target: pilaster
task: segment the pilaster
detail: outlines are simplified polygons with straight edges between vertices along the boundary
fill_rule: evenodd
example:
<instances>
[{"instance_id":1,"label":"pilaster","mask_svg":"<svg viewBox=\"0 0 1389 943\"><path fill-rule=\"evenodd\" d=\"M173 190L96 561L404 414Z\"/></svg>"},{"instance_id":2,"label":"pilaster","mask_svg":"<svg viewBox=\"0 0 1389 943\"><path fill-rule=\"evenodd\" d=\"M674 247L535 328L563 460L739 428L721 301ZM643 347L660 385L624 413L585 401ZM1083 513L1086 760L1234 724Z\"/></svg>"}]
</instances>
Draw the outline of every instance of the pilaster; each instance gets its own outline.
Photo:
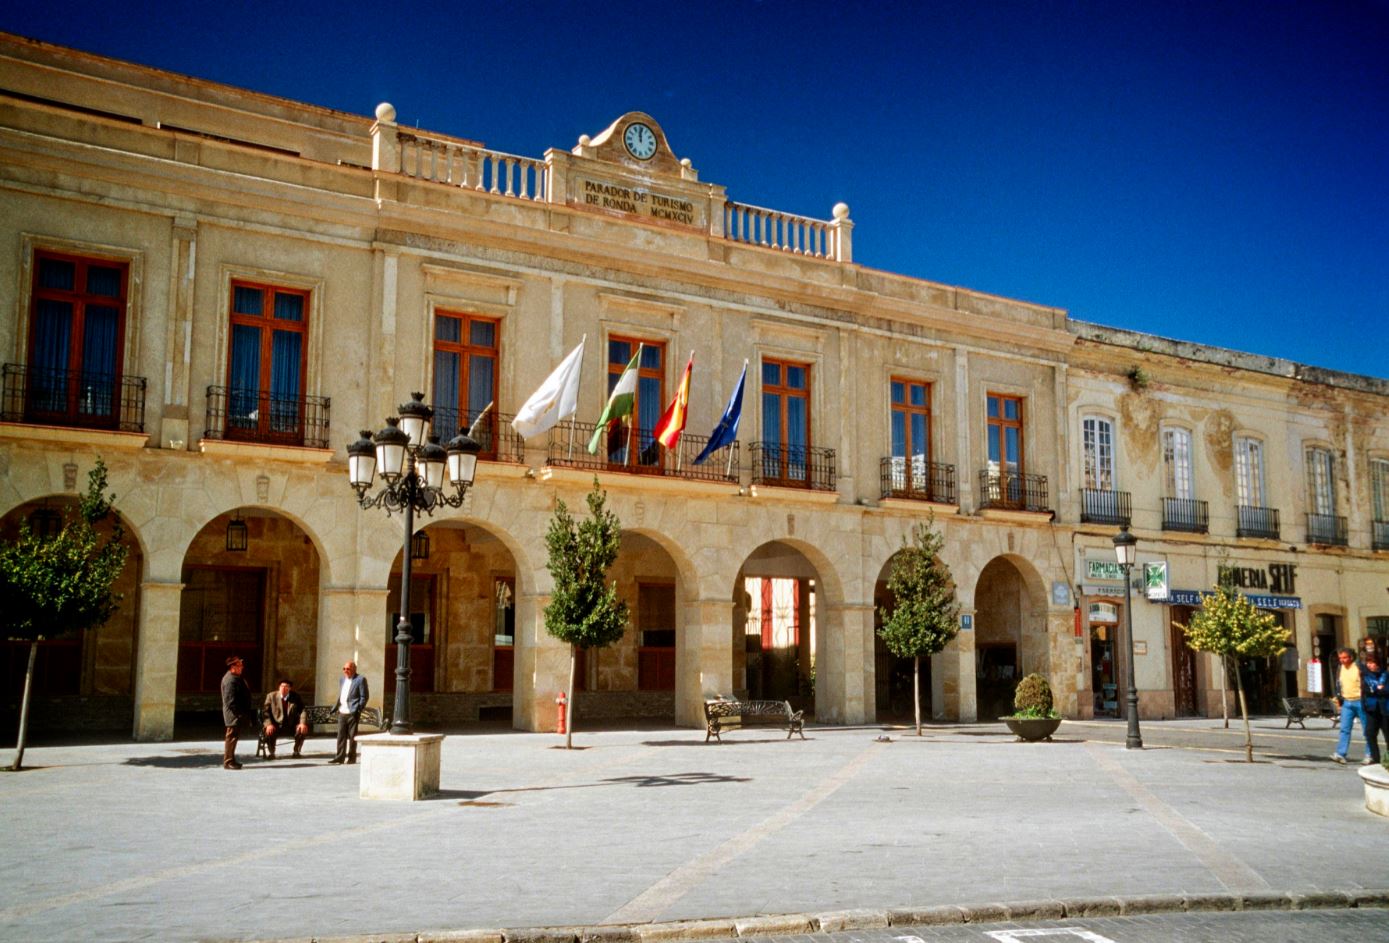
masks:
<instances>
[{"instance_id":1,"label":"pilaster","mask_svg":"<svg viewBox=\"0 0 1389 943\"><path fill-rule=\"evenodd\" d=\"M369 706L382 707L384 695L394 687L394 663L388 670L385 661L387 635L386 588L331 588L322 590L316 651L315 687L317 701L330 704L336 697L342 678L342 666L349 660L356 662L358 673L367 679L370 695Z\"/></svg>"},{"instance_id":2,"label":"pilaster","mask_svg":"<svg viewBox=\"0 0 1389 943\"><path fill-rule=\"evenodd\" d=\"M684 621L678 641L675 701L675 721L678 726L693 727L704 726L703 703L706 698L721 694L734 694L733 603L729 599L695 600L684 607Z\"/></svg>"},{"instance_id":3,"label":"pilaster","mask_svg":"<svg viewBox=\"0 0 1389 943\"><path fill-rule=\"evenodd\" d=\"M145 582L141 585L135 683L133 737L137 742L170 741L173 736L178 660L181 593L184 585L180 582Z\"/></svg>"}]
</instances>

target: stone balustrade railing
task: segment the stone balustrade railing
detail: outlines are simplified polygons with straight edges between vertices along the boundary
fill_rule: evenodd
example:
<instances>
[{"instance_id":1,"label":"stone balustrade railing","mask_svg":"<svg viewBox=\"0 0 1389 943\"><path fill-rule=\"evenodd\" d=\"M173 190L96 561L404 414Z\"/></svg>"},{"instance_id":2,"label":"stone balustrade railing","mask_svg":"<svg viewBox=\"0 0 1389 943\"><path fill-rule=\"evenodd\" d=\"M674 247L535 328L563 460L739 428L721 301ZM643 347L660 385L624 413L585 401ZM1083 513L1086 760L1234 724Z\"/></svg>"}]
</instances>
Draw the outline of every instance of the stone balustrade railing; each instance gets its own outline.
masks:
<instances>
[{"instance_id":1,"label":"stone balustrade railing","mask_svg":"<svg viewBox=\"0 0 1389 943\"><path fill-rule=\"evenodd\" d=\"M386 102L376 108L377 123L372 127L372 170L512 198L537 202L565 202L566 182L551 175L564 172L564 165L486 149L475 143L402 129L396 124L396 110ZM710 212L708 236L811 258L847 263L852 261L851 233L853 226L847 205L840 203L833 208L832 220L820 220L725 200L722 213ZM713 200L722 199L722 187L713 188Z\"/></svg>"}]
</instances>

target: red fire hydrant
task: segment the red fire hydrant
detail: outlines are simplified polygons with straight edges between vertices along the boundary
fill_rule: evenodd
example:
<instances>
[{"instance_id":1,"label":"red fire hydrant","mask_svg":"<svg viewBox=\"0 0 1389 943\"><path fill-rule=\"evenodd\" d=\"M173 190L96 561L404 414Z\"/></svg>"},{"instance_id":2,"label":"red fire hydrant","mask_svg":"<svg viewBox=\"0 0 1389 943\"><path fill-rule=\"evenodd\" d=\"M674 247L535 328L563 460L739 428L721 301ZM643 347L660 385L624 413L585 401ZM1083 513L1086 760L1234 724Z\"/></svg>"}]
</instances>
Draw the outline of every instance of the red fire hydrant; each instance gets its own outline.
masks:
<instances>
[{"instance_id":1,"label":"red fire hydrant","mask_svg":"<svg viewBox=\"0 0 1389 943\"><path fill-rule=\"evenodd\" d=\"M566 734L566 714L567 702L565 693L561 691L557 696L555 702L557 706L557 733L562 734Z\"/></svg>"}]
</instances>

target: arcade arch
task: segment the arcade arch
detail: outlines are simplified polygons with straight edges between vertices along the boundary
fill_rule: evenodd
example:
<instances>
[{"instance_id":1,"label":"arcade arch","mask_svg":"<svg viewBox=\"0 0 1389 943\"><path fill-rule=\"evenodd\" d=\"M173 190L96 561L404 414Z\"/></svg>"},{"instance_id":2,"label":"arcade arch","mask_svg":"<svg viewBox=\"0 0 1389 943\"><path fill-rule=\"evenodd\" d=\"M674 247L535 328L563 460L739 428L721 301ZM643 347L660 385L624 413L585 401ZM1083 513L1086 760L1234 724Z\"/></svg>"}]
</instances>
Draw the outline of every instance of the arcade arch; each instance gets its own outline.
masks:
<instances>
[{"instance_id":1,"label":"arcade arch","mask_svg":"<svg viewBox=\"0 0 1389 943\"><path fill-rule=\"evenodd\" d=\"M1041 578L1030 562L1014 554L994 557L982 570L976 582L974 596L976 701L979 720L990 720L1012 712L1012 696L1018 680L1028 673L1036 672L1050 678L1050 653L1046 613L1046 597Z\"/></svg>"}]
</instances>

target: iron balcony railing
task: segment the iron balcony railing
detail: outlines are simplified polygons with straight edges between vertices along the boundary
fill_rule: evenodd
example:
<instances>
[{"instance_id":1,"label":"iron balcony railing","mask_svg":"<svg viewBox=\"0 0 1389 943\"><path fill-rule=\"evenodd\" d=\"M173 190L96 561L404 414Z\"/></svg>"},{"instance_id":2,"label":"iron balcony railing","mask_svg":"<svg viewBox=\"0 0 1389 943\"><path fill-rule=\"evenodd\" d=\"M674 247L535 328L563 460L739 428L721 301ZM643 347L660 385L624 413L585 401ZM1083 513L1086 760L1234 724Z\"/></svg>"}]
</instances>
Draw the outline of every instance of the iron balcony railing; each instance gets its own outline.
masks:
<instances>
[{"instance_id":1,"label":"iron balcony railing","mask_svg":"<svg viewBox=\"0 0 1389 943\"><path fill-rule=\"evenodd\" d=\"M1278 540L1280 535L1279 513L1278 509L1254 506L1237 505L1237 536Z\"/></svg>"},{"instance_id":2,"label":"iron balcony railing","mask_svg":"<svg viewBox=\"0 0 1389 943\"><path fill-rule=\"evenodd\" d=\"M707 445L709 437L682 434L674 449L666 449L648 432L634 432L624 425L616 424L600 439L598 453L590 454L587 447L597 425L565 420L551 430L547 449L546 464L550 466L649 475L703 481L737 482L739 475L739 444L735 442L717 449L700 465L692 463Z\"/></svg>"},{"instance_id":3,"label":"iron balcony railing","mask_svg":"<svg viewBox=\"0 0 1389 943\"><path fill-rule=\"evenodd\" d=\"M1308 513L1306 517L1306 543L1335 546L1348 546L1348 525L1347 518L1343 516Z\"/></svg>"},{"instance_id":4,"label":"iron balcony railing","mask_svg":"<svg viewBox=\"0 0 1389 943\"><path fill-rule=\"evenodd\" d=\"M923 455L915 455L908 458L901 456L884 457L881 461L880 468L881 498L901 498L951 504L957 503L955 465L927 462Z\"/></svg>"},{"instance_id":5,"label":"iron balcony railing","mask_svg":"<svg viewBox=\"0 0 1389 943\"><path fill-rule=\"evenodd\" d=\"M435 406L430 432L438 435L441 443L446 444L461 431L470 433L482 447L478 459L515 464L524 464L525 439L510 425L514 417L489 410L479 416L466 412L462 415L464 422L460 427L460 409Z\"/></svg>"},{"instance_id":6,"label":"iron balcony railing","mask_svg":"<svg viewBox=\"0 0 1389 943\"><path fill-rule=\"evenodd\" d=\"M772 486L802 488L819 491L835 491L837 484L834 449L786 445L767 442L750 443L751 483Z\"/></svg>"},{"instance_id":7,"label":"iron balcony railing","mask_svg":"<svg viewBox=\"0 0 1389 943\"><path fill-rule=\"evenodd\" d=\"M144 432L146 378L123 375L52 369L7 363L3 368L3 392L0 396L0 421Z\"/></svg>"},{"instance_id":8,"label":"iron balcony railing","mask_svg":"<svg viewBox=\"0 0 1389 943\"><path fill-rule=\"evenodd\" d=\"M985 469L979 472L979 509L1020 510L1034 512L1049 512L1046 476L1021 474Z\"/></svg>"},{"instance_id":9,"label":"iron balcony railing","mask_svg":"<svg viewBox=\"0 0 1389 943\"><path fill-rule=\"evenodd\" d=\"M1105 489L1083 488L1081 518L1082 523L1097 523L1127 526L1131 523L1131 498L1128 492Z\"/></svg>"},{"instance_id":10,"label":"iron balcony railing","mask_svg":"<svg viewBox=\"0 0 1389 943\"><path fill-rule=\"evenodd\" d=\"M1376 551L1389 550L1389 521L1375 520L1372 523L1372 549Z\"/></svg>"},{"instance_id":11,"label":"iron balcony railing","mask_svg":"<svg viewBox=\"0 0 1389 943\"><path fill-rule=\"evenodd\" d=\"M1193 533L1207 533L1209 529L1208 505L1206 501L1196 499L1164 498L1162 526L1163 530Z\"/></svg>"},{"instance_id":12,"label":"iron balcony railing","mask_svg":"<svg viewBox=\"0 0 1389 943\"><path fill-rule=\"evenodd\" d=\"M206 438L314 448L328 448L330 399L326 397L306 396L277 396L265 391L209 386L207 390L207 419Z\"/></svg>"}]
</instances>

